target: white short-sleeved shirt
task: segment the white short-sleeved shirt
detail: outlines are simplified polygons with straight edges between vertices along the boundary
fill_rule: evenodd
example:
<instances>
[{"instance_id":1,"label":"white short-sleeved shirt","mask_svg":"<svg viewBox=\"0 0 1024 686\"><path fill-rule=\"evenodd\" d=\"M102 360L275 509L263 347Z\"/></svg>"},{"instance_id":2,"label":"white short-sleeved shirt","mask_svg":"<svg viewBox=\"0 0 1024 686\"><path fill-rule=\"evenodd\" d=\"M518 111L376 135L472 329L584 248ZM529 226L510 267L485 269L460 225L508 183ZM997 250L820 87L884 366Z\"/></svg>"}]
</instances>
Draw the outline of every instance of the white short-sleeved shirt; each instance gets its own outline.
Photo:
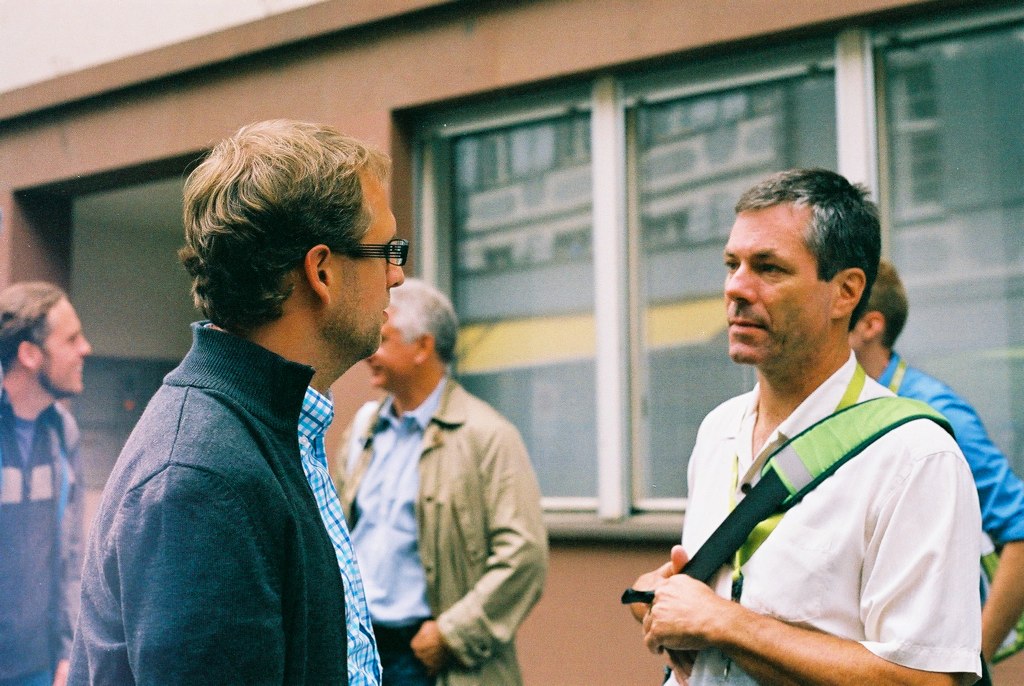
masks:
<instances>
[{"instance_id":1,"label":"white short-sleeved shirt","mask_svg":"<svg viewBox=\"0 0 1024 686\"><path fill-rule=\"evenodd\" d=\"M828 478L783 517L777 528L743 567L744 581L741 603L749 609L791 623L860 642L871 652L894 663L922 670L980 675L981 626L978 575L981 524L978 501L970 471L956 443L944 430L930 420L916 420L887 433ZM739 483L754 482L771 449L834 411L851 381L857 363L851 353L850 360L813 393L778 428L757 456L751 454L752 432L756 417L758 389L724 403L704 418L689 465L689 496L682 541L691 556L728 514L737 458ZM717 650L701 651L689 683L693 686L755 683L734 664L726 671L726 658ZM731 595L731 569L723 566L711 585L723 598ZM868 378L859 400L892 394ZM736 502L744 497L737 488Z\"/></svg>"}]
</instances>

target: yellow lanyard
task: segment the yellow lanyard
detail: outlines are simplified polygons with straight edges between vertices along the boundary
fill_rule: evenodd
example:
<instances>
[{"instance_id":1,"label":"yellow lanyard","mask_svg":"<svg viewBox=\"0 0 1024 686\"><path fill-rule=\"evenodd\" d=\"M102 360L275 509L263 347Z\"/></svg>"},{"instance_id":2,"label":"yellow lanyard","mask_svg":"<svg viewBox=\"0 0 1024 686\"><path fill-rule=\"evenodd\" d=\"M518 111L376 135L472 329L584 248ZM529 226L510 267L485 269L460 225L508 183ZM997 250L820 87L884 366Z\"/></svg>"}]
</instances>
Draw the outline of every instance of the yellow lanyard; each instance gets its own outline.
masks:
<instances>
[{"instance_id":1,"label":"yellow lanyard","mask_svg":"<svg viewBox=\"0 0 1024 686\"><path fill-rule=\"evenodd\" d=\"M900 387L907 368L906 362L901 358L898 363L897 367L889 384L888 387L893 393L897 393Z\"/></svg>"},{"instance_id":2,"label":"yellow lanyard","mask_svg":"<svg viewBox=\"0 0 1024 686\"><path fill-rule=\"evenodd\" d=\"M785 513L778 513L760 522L756 526L742 546L735 552L733 564L733 599L738 600L742 591L742 567L772 532L778 524ZM866 373L858 363L852 378L837 406L835 412L854 405L860 396L866 381ZM738 454L734 456L732 474L732 482L729 494L729 507L730 511L736 507L736 493L738 482L739 459Z\"/></svg>"}]
</instances>

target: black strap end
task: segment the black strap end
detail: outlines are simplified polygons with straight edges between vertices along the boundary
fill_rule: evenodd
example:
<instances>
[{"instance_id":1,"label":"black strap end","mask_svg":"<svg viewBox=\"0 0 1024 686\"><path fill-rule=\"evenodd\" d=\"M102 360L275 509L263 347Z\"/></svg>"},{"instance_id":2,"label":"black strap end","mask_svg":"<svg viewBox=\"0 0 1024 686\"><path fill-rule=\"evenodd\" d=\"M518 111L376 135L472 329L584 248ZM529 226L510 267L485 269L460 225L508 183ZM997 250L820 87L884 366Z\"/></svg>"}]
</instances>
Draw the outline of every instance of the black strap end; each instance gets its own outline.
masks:
<instances>
[{"instance_id":1,"label":"black strap end","mask_svg":"<svg viewBox=\"0 0 1024 686\"><path fill-rule=\"evenodd\" d=\"M649 604L653 603L654 597L654 591L642 591L631 588L627 588L622 595L620 600L622 604L627 604L642 603Z\"/></svg>"}]
</instances>

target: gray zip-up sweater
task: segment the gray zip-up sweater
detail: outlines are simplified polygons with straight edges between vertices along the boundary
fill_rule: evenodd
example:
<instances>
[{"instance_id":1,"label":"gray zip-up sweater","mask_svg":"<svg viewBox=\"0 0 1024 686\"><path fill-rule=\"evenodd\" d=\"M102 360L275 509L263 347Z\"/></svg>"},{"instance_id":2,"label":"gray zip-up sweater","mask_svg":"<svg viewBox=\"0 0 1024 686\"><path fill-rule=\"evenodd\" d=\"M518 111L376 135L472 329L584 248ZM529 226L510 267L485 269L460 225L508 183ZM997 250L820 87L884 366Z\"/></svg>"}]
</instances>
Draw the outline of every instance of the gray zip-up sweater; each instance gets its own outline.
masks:
<instances>
[{"instance_id":1,"label":"gray zip-up sweater","mask_svg":"<svg viewBox=\"0 0 1024 686\"><path fill-rule=\"evenodd\" d=\"M193 347L180 365L167 376L132 433L110 477L87 545L81 608L72 655L70 684L347 684L344 593L336 557L301 466L296 430L302 401L313 369L288 361L250 342L200 324L193 325Z\"/></svg>"}]
</instances>

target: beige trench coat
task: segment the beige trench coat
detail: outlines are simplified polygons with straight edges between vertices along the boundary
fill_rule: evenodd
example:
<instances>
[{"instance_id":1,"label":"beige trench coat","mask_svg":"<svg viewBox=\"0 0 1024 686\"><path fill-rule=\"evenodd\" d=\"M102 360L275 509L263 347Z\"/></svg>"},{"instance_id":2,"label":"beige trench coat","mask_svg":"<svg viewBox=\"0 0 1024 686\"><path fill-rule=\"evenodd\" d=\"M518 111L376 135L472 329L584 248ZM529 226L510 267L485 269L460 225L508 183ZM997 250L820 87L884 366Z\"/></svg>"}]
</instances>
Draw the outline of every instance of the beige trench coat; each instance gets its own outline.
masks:
<instances>
[{"instance_id":1,"label":"beige trench coat","mask_svg":"<svg viewBox=\"0 0 1024 686\"><path fill-rule=\"evenodd\" d=\"M542 519L539 488L524 445L516 428L486 403L465 391L457 382L449 378L438 409L424 433L419 469L419 496L416 505L420 556L426 573L428 601L439 628L460 662L438 676L437 686L514 686L522 683L513 643L518 627L540 597L547 569L547 534ZM343 444L346 451L336 463L333 475L347 519L363 475L372 457L372 448L366 447L380 404L364 406L346 432Z\"/></svg>"}]
</instances>

